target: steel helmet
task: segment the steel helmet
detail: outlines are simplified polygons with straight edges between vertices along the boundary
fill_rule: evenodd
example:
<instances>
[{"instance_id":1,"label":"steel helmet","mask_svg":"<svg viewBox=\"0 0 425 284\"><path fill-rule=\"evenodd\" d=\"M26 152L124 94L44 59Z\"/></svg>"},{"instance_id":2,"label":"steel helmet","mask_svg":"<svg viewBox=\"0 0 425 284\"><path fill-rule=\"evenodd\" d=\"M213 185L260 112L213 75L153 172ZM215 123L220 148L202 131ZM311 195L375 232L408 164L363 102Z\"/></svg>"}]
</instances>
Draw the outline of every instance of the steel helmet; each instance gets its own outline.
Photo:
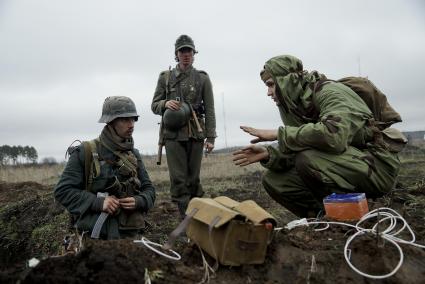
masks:
<instances>
[{"instance_id":1,"label":"steel helmet","mask_svg":"<svg viewBox=\"0 0 425 284\"><path fill-rule=\"evenodd\" d=\"M190 36L186 35L180 35L177 39L175 43L175 53L177 53L177 51L185 47L188 47L191 48L196 54L197 52L195 48L194 42Z\"/></svg>"},{"instance_id":2,"label":"steel helmet","mask_svg":"<svg viewBox=\"0 0 425 284\"><path fill-rule=\"evenodd\" d=\"M179 110L172 110L167 108L164 113L163 118L163 122L166 129L173 130L173 131L178 130L187 124L188 121L190 116L190 108L188 104L184 102L182 102Z\"/></svg>"},{"instance_id":3,"label":"steel helmet","mask_svg":"<svg viewBox=\"0 0 425 284\"><path fill-rule=\"evenodd\" d=\"M124 117L135 117L136 122L139 116L134 103L129 97L121 96L111 96L106 98L104 102L102 111L102 115L98 122L101 123L108 123L112 121L117 118Z\"/></svg>"}]
</instances>

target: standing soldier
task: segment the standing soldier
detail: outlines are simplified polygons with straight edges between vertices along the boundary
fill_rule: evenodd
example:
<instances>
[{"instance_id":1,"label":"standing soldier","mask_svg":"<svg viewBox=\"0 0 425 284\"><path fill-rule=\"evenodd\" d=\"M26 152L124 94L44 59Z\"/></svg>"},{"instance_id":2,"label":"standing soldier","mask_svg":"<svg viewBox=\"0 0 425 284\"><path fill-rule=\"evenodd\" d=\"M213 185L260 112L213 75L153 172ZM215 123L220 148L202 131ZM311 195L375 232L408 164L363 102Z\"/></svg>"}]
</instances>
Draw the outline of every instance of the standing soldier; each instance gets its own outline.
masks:
<instances>
[{"instance_id":1,"label":"standing soldier","mask_svg":"<svg viewBox=\"0 0 425 284\"><path fill-rule=\"evenodd\" d=\"M177 203L180 214L183 218L188 204L191 198L204 196L199 176L204 146L208 153L213 151L216 134L215 130L216 126L212 85L207 72L199 71L192 66L194 59L194 54L197 53L193 40L188 35L180 35L175 42L175 59L178 63L175 68L160 73L151 107L154 113L162 116L160 136L160 144L165 146L171 184L170 188L172 201Z\"/></svg>"}]
</instances>

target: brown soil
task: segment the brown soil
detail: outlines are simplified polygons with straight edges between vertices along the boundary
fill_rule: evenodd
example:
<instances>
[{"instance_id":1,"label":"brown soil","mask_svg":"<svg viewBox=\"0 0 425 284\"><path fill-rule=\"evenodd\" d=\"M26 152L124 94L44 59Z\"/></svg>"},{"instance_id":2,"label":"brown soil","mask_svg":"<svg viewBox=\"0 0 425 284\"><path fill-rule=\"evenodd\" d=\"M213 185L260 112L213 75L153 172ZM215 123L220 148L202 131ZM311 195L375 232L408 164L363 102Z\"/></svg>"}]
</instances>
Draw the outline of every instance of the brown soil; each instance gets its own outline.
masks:
<instances>
[{"instance_id":1,"label":"brown soil","mask_svg":"<svg viewBox=\"0 0 425 284\"><path fill-rule=\"evenodd\" d=\"M31 231L49 222L64 210L55 204L52 198L43 198L37 195L17 206L8 206L9 210L2 210L0 217L4 222L7 218L15 218L15 228L22 245L13 245L9 234L1 233L0 238L1 260L0 283L13 283L20 279L25 283L144 283L145 272L149 275L153 283L199 283L204 275L201 254L197 247L186 242L184 238L179 239L175 248L182 256L182 260L178 261L169 260L154 253L142 245L135 244L130 240L108 241L96 241L86 240L84 248L79 254L45 258L38 266L31 270L25 268L25 261L35 255L34 251L24 244L30 239ZM425 283L425 250L402 244L404 255L404 263L400 270L393 276L384 280L371 280L355 273L345 262L343 250L347 238L355 232L350 228L332 225L328 230L317 232L311 227L300 227L289 231L285 229L275 233L272 243L268 247L265 263L260 265L246 265L239 267L220 266L217 272L210 278L210 283L356 283ZM353 264L363 271L373 274L385 274L390 272L398 262L398 251L388 242L380 242L369 236L361 236L351 244ZM389 205L403 215L415 232L419 243L425 243L425 204L424 197L425 187L419 185L413 191L399 190L384 198L369 202L370 209ZM279 227L296 218L269 198L261 188L259 172L249 176L241 177L243 182L234 187L224 189L211 195L226 195L239 201L252 199L275 215L279 222ZM145 234L147 238L155 242L164 243L168 235L178 223L178 214L176 208L168 200L166 187L157 186L158 196L156 206L148 216L148 221L151 226ZM13 188L17 195L9 195L0 200L15 201L14 196L24 196L35 192L45 193L44 189L36 185L0 184L0 196L7 192L4 188ZM212 266L215 260L206 255L207 262ZM61 239L65 231L61 231L57 239Z\"/></svg>"},{"instance_id":2,"label":"brown soil","mask_svg":"<svg viewBox=\"0 0 425 284\"><path fill-rule=\"evenodd\" d=\"M22 200L31 195L36 195L48 192L51 189L46 186L33 182L8 183L2 182L0 180L0 205L4 205Z\"/></svg>"}]
</instances>

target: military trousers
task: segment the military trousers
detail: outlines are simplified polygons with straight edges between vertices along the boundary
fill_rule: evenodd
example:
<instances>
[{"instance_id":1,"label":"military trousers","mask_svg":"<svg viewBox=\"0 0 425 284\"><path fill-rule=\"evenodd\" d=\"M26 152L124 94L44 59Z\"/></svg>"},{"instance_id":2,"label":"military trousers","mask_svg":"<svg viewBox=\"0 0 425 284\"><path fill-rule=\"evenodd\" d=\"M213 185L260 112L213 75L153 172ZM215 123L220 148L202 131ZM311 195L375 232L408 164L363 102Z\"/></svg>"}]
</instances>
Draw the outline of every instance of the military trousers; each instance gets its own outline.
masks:
<instances>
[{"instance_id":1,"label":"military trousers","mask_svg":"<svg viewBox=\"0 0 425 284\"><path fill-rule=\"evenodd\" d=\"M170 189L172 201L178 204L180 213L183 214L187 207L190 200L194 197L202 197L204 193L200 181L200 171L204 144L203 140L190 139L187 141L178 141L167 139L165 143L166 154L170 178Z\"/></svg>"},{"instance_id":2,"label":"military trousers","mask_svg":"<svg viewBox=\"0 0 425 284\"><path fill-rule=\"evenodd\" d=\"M281 171L267 171L263 177L263 186L271 197L297 216L302 217L314 217L323 207L323 198L332 193L343 193L364 192L369 199L379 197L391 190L394 185L399 169L400 163L397 154L381 149L366 150L362 151L354 147L349 147L343 154L326 153L315 150L306 150L293 155L294 162L294 166Z\"/></svg>"}]
</instances>

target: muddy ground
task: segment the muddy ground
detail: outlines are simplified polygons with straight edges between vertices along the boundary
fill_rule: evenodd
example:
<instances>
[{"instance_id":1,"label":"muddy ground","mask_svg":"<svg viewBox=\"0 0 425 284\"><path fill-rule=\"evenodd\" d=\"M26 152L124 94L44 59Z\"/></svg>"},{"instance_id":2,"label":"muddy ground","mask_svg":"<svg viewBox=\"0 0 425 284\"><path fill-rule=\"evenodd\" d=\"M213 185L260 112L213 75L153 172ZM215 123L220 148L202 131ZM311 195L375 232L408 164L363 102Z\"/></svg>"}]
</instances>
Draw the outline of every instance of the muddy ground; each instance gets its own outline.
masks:
<instances>
[{"instance_id":1,"label":"muddy ground","mask_svg":"<svg viewBox=\"0 0 425 284\"><path fill-rule=\"evenodd\" d=\"M66 212L59 204L55 203L51 193L52 187L31 183L20 183L14 184L0 183L0 283L144 283L148 276L152 283L200 283L205 275L201 253L197 247L182 238L176 243L176 250L183 256L180 261L169 260L154 253L141 245L135 244L130 240L108 241L84 241L84 248L76 255L63 255L62 239L68 232L68 221ZM404 255L404 263L398 272L393 276L384 280L372 280L355 273L344 260L343 250L347 238L355 232L348 227L332 226L326 231L315 231L312 226L276 231L267 251L267 256L264 264L235 267L220 266L216 273L210 273L210 283L400 283L425 283L425 250L402 244ZM425 244L425 191L424 176L417 175L411 178L402 178L410 174L409 168L416 171L419 164L415 163L405 165L401 180L395 191L383 198L376 200L369 200L370 209L387 206L395 209L404 216L414 231L419 243ZM203 181L208 195L212 197L225 195L239 201L251 199L273 214L278 221L278 226L282 226L296 218L269 198L261 186L261 171L233 179L214 179ZM352 262L363 271L373 274L385 274L390 272L399 261L398 251L388 242L383 242L369 236L362 236L352 243ZM178 223L177 213L173 205L168 201L167 184L157 184L158 199L155 207L148 216L148 221L151 225L145 235L149 240L164 243L168 235ZM42 260L34 269L27 268L27 260L35 256ZM206 254L206 261L212 266L215 261Z\"/></svg>"}]
</instances>

